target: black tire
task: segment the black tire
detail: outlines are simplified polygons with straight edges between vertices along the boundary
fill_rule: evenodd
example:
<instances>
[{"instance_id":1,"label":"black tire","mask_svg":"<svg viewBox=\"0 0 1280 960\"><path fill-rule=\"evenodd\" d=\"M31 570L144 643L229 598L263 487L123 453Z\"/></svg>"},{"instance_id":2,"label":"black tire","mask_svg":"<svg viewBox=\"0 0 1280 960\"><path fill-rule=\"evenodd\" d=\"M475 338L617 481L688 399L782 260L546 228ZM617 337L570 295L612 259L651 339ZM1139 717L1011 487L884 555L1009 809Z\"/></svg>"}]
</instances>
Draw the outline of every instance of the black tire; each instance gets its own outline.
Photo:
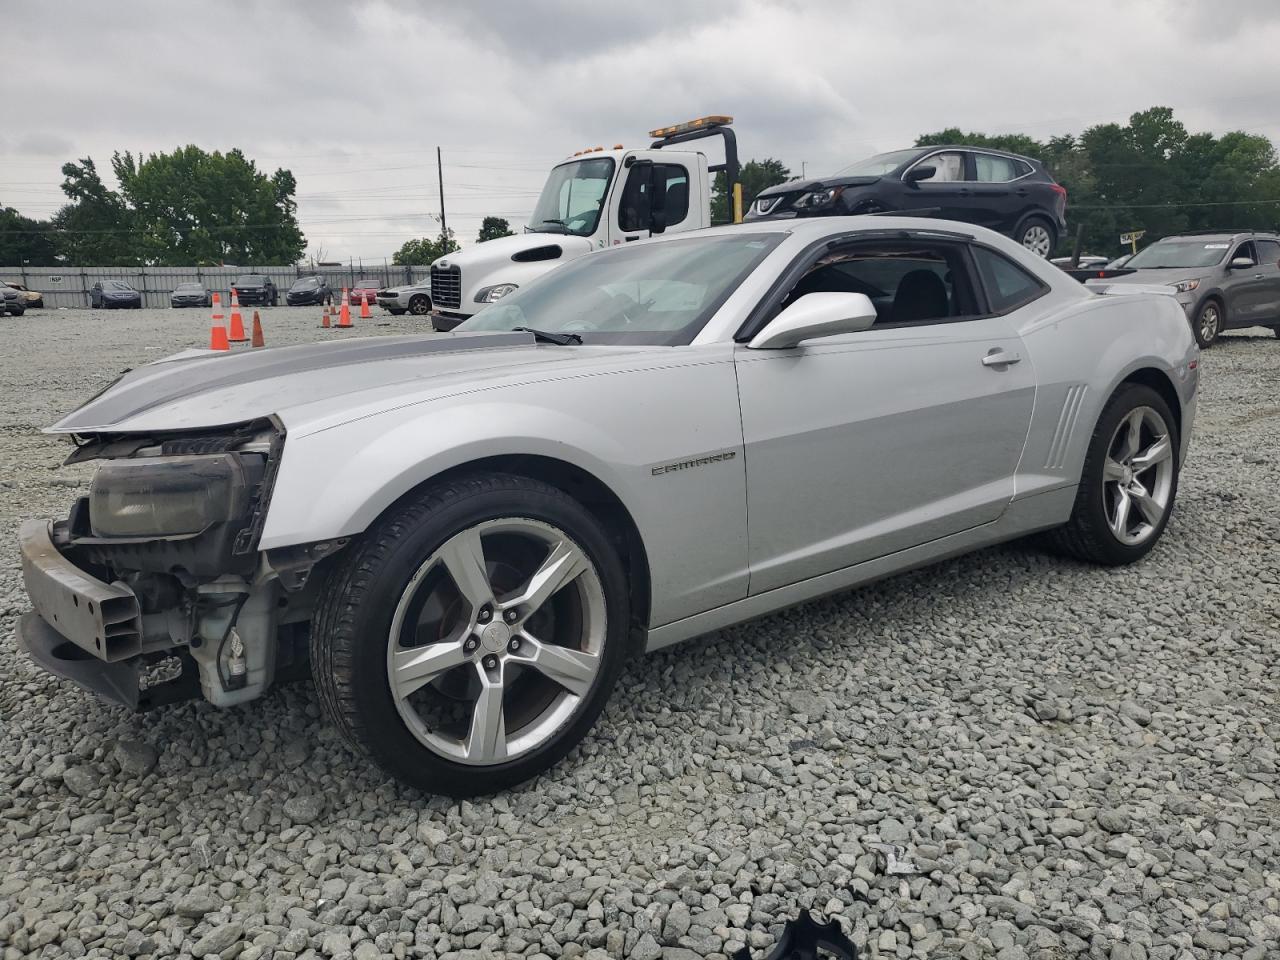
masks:
<instances>
[{"instance_id":1,"label":"black tire","mask_svg":"<svg viewBox=\"0 0 1280 960\"><path fill-rule=\"evenodd\" d=\"M855 205L850 211L850 215L868 215L877 213L886 212L889 208L879 201L871 200L865 200Z\"/></svg>"},{"instance_id":2,"label":"black tire","mask_svg":"<svg viewBox=\"0 0 1280 960\"><path fill-rule=\"evenodd\" d=\"M1276 326L1271 328L1272 332L1275 337L1280 338L1280 326Z\"/></svg>"},{"instance_id":3,"label":"black tire","mask_svg":"<svg viewBox=\"0 0 1280 960\"><path fill-rule=\"evenodd\" d=\"M1122 385L1104 406L1089 443L1081 478L1071 516L1067 524L1049 533L1049 543L1060 551L1081 560L1102 565L1113 566L1134 563L1151 551L1160 538L1175 507L1180 465L1178 458L1180 449L1176 421L1165 400L1153 389L1142 384L1127 383ZM1172 450L1172 484L1168 494L1168 503L1159 522L1142 542L1131 545L1120 541L1108 523L1104 505L1104 467L1112 440L1123 421L1133 412L1144 407L1151 408L1164 420Z\"/></svg>"},{"instance_id":4,"label":"black tire","mask_svg":"<svg viewBox=\"0 0 1280 960\"><path fill-rule=\"evenodd\" d=\"M590 513L561 490L531 479L503 474L477 474L429 486L386 513L342 558L328 579L311 633L312 674L324 710L346 740L397 779L425 791L463 797L492 793L529 779L561 760L585 735L604 706L629 654L629 604L625 571L605 531ZM510 760L476 766L453 760L426 746L408 727L390 690L387 662L390 633L397 606L407 590L420 567L452 536L495 518L518 518L551 525L572 539L592 562L604 597L605 629L598 671L576 708L547 740Z\"/></svg>"},{"instance_id":5,"label":"black tire","mask_svg":"<svg viewBox=\"0 0 1280 960\"><path fill-rule=\"evenodd\" d=\"M404 315L406 311L402 309L393 309L387 308L389 313L394 316L399 316Z\"/></svg>"},{"instance_id":6,"label":"black tire","mask_svg":"<svg viewBox=\"0 0 1280 960\"><path fill-rule=\"evenodd\" d=\"M425 294L419 294L410 298L408 305L409 312L416 316L426 316L430 311L430 300Z\"/></svg>"},{"instance_id":7,"label":"black tire","mask_svg":"<svg viewBox=\"0 0 1280 960\"><path fill-rule=\"evenodd\" d=\"M1051 254L1057 243L1057 233L1052 223L1046 218L1034 215L1025 219L1019 226L1013 239L1022 246L1038 256L1047 259ZM1042 236L1047 236L1047 247L1043 243Z\"/></svg>"},{"instance_id":8,"label":"black tire","mask_svg":"<svg viewBox=\"0 0 1280 960\"><path fill-rule=\"evenodd\" d=\"M1192 324L1192 332L1198 344L1203 350L1216 343L1222 331L1222 303L1214 297L1209 297L1201 305Z\"/></svg>"},{"instance_id":9,"label":"black tire","mask_svg":"<svg viewBox=\"0 0 1280 960\"><path fill-rule=\"evenodd\" d=\"M20 307L16 309L10 308L10 313L14 316L23 316L25 312L25 307Z\"/></svg>"}]
</instances>

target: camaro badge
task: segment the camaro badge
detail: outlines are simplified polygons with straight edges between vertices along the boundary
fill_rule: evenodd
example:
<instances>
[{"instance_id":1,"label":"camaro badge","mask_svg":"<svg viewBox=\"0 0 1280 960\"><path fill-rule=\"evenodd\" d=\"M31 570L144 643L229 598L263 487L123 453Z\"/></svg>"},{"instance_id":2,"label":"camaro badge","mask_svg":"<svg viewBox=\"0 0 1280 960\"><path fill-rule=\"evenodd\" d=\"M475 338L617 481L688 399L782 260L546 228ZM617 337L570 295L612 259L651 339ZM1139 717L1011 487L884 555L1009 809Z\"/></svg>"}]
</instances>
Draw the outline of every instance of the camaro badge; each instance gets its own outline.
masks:
<instances>
[{"instance_id":1,"label":"camaro badge","mask_svg":"<svg viewBox=\"0 0 1280 960\"><path fill-rule=\"evenodd\" d=\"M653 476L659 476L713 463L731 460L736 457L736 450L730 450L722 452L652 467L651 472Z\"/></svg>"}]
</instances>

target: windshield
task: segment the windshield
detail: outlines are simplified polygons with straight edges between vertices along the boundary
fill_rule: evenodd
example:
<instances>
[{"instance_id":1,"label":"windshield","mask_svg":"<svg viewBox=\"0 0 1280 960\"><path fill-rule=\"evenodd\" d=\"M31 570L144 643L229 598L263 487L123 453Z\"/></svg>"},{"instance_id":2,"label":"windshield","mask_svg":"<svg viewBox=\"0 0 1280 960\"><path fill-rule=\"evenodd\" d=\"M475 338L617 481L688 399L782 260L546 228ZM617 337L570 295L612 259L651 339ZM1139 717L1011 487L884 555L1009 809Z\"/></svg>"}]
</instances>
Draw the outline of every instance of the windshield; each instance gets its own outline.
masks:
<instances>
[{"instance_id":1,"label":"windshield","mask_svg":"<svg viewBox=\"0 0 1280 960\"><path fill-rule=\"evenodd\" d=\"M263 285L267 279L264 275L245 275L236 280L235 286L240 286Z\"/></svg>"},{"instance_id":2,"label":"windshield","mask_svg":"<svg viewBox=\"0 0 1280 960\"><path fill-rule=\"evenodd\" d=\"M532 232L553 232L587 236L594 233L614 169L614 161L610 156L562 164L552 169L526 229Z\"/></svg>"},{"instance_id":3,"label":"windshield","mask_svg":"<svg viewBox=\"0 0 1280 960\"><path fill-rule=\"evenodd\" d=\"M203 290L201 283L182 283L176 287L175 292L199 292Z\"/></svg>"},{"instance_id":4,"label":"windshield","mask_svg":"<svg viewBox=\"0 0 1280 960\"><path fill-rule=\"evenodd\" d=\"M1227 239L1191 239L1161 240L1142 250L1128 260L1124 267L1133 269L1186 268L1211 266L1221 262L1231 245Z\"/></svg>"},{"instance_id":5,"label":"windshield","mask_svg":"<svg viewBox=\"0 0 1280 960\"><path fill-rule=\"evenodd\" d=\"M297 279L290 289L294 290L307 289L320 286L320 280L316 277L305 277Z\"/></svg>"},{"instance_id":6,"label":"windshield","mask_svg":"<svg viewBox=\"0 0 1280 960\"><path fill-rule=\"evenodd\" d=\"M655 344L687 344L742 281L784 237L783 233L722 235L680 239L602 250L571 262L484 309L458 327L462 331L498 331L526 327L547 332L580 334L585 342Z\"/></svg>"},{"instance_id":7,"label":"windshield","mask_svg":"<svg viewBox=\"0 0 1280 960\"><path fill-rule=\"evenodd\" d=\"M373 288L378 286L378 282L375 280L365 278L361 278L353 283L353 288Z\"/></svg>"},{"instance_id":8,"label":"windshield","mask_svg":"<svg viewBox=\"0 0 1280 960\"><path fill-rule=\"evenodd\" d=\"M920 149L905 149L880 154L855 162L837 171L833 176L882 176L894 170L921 154Z\"/></svg>"},{"instance_id":9,"label":"windshield","mask_svg":"<svg viewBox=\"0 0 1280 960\"><path fill-rule=\"evenodd\" d=\"M130 291L134 289L128 284L122 281L116 280L109 280L103 282L104 289L120 290L125 291Z\"/></svg>"}]
</instances>

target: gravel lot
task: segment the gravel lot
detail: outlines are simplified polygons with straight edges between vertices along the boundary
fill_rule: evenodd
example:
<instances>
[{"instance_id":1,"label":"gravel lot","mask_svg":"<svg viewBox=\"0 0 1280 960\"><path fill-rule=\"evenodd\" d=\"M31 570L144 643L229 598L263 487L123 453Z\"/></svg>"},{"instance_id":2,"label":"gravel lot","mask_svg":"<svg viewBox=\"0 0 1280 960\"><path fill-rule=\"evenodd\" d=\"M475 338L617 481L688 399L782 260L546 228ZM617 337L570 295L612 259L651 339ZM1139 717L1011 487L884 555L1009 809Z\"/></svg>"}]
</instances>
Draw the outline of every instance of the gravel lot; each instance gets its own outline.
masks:
<instances>
[{"instance_id":1,"label":"gravel lot","mask_svg":"<svg viewBox=\"0 0 1280 960\"><path fill-rule=\"evenodd\" d=\"M38 311L0 321L0 938L3 959L29 956L412 957L509 955L680 960L764 947L802 906L836 916L870 957L1152 958L1280 956L1280 814L1277 743L1280 732L1280 341L1261 330L1231 335L1204 356L1201 412L1174 519L1160 548L1138 568L1102 571L1046 555L1026 543L993 549L764 619L650 657L629 669L594 735L551 774L506 796L463 803L424 798L385 780L340 743L304 684L225 713L198 702L135 718L34 670L9 639L25 605L14 536L20 518L63 515L89 469L55 470L67 447L36 432L126 367L206 340L205 312ZM317 309L264 310L268 344L316 339ZM887 876L874 842L899 844L917 873ZM418 330L420 321L379 317L357 335Z\"/></svg>"}]
</instances>

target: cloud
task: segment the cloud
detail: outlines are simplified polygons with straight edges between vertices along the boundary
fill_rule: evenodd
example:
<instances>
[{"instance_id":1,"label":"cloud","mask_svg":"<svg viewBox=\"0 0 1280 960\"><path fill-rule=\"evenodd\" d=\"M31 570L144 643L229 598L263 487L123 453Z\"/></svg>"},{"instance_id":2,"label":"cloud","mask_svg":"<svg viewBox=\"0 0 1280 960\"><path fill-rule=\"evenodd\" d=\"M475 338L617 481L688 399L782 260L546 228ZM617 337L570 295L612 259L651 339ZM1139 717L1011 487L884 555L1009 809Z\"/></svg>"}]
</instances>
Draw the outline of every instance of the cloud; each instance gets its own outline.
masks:
<instances>
[{"instance_id":1,"label":"cloud","mask_svg":"<svg viewBox=\"0 0 1280 960\"><path fill-rule=\"evenodd\" d=\"M773 156L798 172L820 173L945 127L1048 136L1126 117L1153 104L1170 105L1192 130L1244 128L1277 138L1280 74L1262 69L1280 43L1280 8L1271 0L1243 0L1229 10L1210 0L1153 0L1072 8L1014 0L971 0L960 16L952 3L860 4L823 0L801 2L651 0L642 4L608 4L592 0L315 2L264 5L244 0L214 6L145 0L81 6L73 17L37 0L10 0L5 17L7 34L58 38L5 74L6 126L0 133L0 196L29 215L47 215L65 200L58 188L61 162L89 154L104 171L113 150L158 151L193 142L209 150L241 146L265 170L288 166L298 178L300 220L309 238L337 257L382 258L408 238L439 231L435 146L443 147L446 215L462 241L472 241L485 214L505 215L518 230L551 164L580 148L602 144L644 145L648 129L709 113L733 114L742 158Z\"/></svg>"}]
</instances>

